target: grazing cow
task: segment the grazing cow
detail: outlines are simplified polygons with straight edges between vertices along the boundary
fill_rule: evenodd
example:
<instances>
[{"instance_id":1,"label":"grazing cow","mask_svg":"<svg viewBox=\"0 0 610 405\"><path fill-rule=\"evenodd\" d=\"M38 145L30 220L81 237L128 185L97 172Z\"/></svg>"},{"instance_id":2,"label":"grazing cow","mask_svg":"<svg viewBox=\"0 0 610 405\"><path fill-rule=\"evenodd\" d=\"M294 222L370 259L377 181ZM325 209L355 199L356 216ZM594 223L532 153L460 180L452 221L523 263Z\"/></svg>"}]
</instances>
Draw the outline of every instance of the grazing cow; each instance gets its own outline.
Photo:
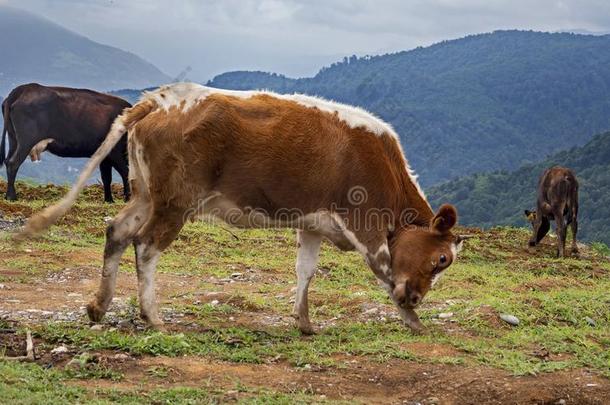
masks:
<instances>
[{"instance_id":1,"label":"grazing cow","mask_svg":"<svg viewBox=\"0 0 610 405\"><path fill-rule=\"evenodd\" d=\"M12 90L2 104L4 126L0 148L0 166L5 162L7 171L7 185L6 200L17 200L14 183L19 168L29 154L33 162L40 159L40 154L46 150L61 157L90 157L99 147L104 140L114 119L130 104L120 98L83 89L75 89L60 87L48 87L33 83L19 86ZM129 198L127 142L124 136L100 164L100 168L106 202L113 202L111 189L112 175L112 168L116 169L123 179L125 200ZM5 143L7 132L9 136L9 152L5 159Z\"/></svg>"},{"instance_id":2,"label":"grazing cow","mask_svg":"<svg viewBox=\"0 0 610 405\"><path fill-rule=\"evenodd\" d=\"M120 257L131 242L135 247L141 316L153 327L161 327L155 296L154 272L161 253L176 237L186 220L213 215L237 227L289 227L297 229L297 288L294 312L298 327L305 334L314 332L309 319L307 290L316 269L321 242L324 237L342 250L358 250L397 306L403 321L416 332L423 327L414 310L432 286L455 260L464 240L450 232L458 219L454 206L444 204L435 215L404 158L397 135L389 125L361 109L303 95L281 95L265 92L219 90L188 83L177 83L145 94L140 101L116 119L106 140L90 161L78 181L62 201L31 218L18 240L45 230L68 210L85 184L84 180L125 131L129 131L128 141L132 200L108 225L101 284L95 298L87 307L91 321L100 321L112 300Z\"/></svg>"},{"instance_id":3,"label":"grazing cow","mask_svg":"<svg viewBox=\"0 0 610 405\"><path fill-rule=\"evenodd\" d=\"M544 171L539 180L537 195L537 209L533 211L525 210L525 214L533 229L533 234L529 242L529 246L534 246L540 242L548 232L550 228L550 221L554 219L556 223L558 242L557 257L565 257L565 244L567 232L567 225L571 226L573 236L572 247L572 252L577 254L577 235L578 225L577 221L578 209L578 182L572 170L557 165Z\"/></svg>"}]
</instances>

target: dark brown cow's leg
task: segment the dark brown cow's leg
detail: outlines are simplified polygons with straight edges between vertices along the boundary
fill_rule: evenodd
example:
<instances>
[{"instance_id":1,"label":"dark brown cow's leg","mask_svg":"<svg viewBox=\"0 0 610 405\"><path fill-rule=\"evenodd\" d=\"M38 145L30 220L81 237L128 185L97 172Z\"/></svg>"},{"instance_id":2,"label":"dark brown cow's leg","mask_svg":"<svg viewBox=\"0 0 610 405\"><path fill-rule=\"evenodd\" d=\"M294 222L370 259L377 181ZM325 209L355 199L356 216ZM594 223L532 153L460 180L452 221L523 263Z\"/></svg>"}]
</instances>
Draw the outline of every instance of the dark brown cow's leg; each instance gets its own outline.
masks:
<instances>
[{"instance_id":1,"label":"dark brown cow's leg","mask_svg":"<svg viewBox=\"0 0 610 405\"><path fill-rule=\"evenodd\" d=\"M572 231L572 251L573 255L578 253L577 238L578 227L577 216L577 208L572 209L572 217L570 226Z\"/></svg>"},{"instance_id":2,"label":"dark brown cow's leg","mask_svg":"<svg viewBox=\"0 0 610 405\"><path fill-rule=\"evenodd\" d=\"M556 220L557 234L558 241L557 246L557 257L565 257L566 226L563 214L563 207L559 209L554 210L554 215Z\"/></svg>"},{"instance_id":3,"label":"dark brown cow's leg","mask_svg":"<svg viewBox=\"0 0 610 405\"><path fill-rule=\"evenodd\" d=\"M104 191L104 198L105 202L109 203L113 203L112 188L111 186L112 182L112 167L111 163L107 158L101 162L100 166L100 170Z\"/></svg>"},{"instance_id":4,"label":"dark brown cow's leg","mask_svg":"<svg viewBox=\"0 0 610 405\"><path fill-rule=\"evenodd\" d=\"M87 309L88 315L91 321L98 322L103 318L111 302L114 295L116 280L120 259L122 255L133 239L136 233L147 219L149 204L139 201L134 201L124 208L112 221L107 229L106 236L106 242L104 254L104 261L99 288L94 299L88 304Z\"/></svg>"},{"instance_id":5,"label":"dark brown cow's leg","mask_svg":"<svg viewBox=\"0 0 610 405\"><path fill-rule=\"evenodd\" d=\"M154 275L161 253L175 238L184 224L183 211L174 209L170 207L153 213L151 217L134 241L138 282L138 293L141 316L150 326L156 329L162 329L164 323L159 316L155 290L155 282Z\"/></svg>"},{"instance_id":6,"label":"dark brown cow's leg","mask_svg":"<svg viewBox=\"0 0 610 405\"><path fill-rule=\"evenodd\" d=\"M122 178L124 198L125 202L129 201L131 194L129 182L129 171L128 166L126 162L119 164L114 164L113 166L117 171Z\"/></svg>"},{"instance_id":7,"label":"dark brown cow's leg","mask_svg":"<svg viewBox=\"0 0 610 405\"><path fill-rule=\"evenodd\" d=\"M297 326L303 334L313 334L314 331L309 318L308 303L308 289L310 282L316 271L322 237L321 235L307 231L299 230L297 233L297 260L296 264L297 280L297 289L294 308L294 316L296 320Z\"/></svg>"}]
</instances>

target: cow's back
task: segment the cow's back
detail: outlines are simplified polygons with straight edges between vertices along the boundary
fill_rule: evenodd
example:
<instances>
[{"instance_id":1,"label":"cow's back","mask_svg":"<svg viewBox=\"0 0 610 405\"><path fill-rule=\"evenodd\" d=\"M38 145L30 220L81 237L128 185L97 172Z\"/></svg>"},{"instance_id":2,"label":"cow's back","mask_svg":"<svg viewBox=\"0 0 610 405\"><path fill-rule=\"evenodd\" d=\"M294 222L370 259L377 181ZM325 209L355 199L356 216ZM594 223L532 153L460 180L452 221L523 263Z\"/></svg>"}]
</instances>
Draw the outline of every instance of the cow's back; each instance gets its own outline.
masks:
<instances>
[{"instance_id":1,"label":"cow's back","mask_svg":"<svg viewBox=\"0 0 610 405\"><path fill-rule=\"evenodd\" d=\"M87 157L92 155L103 141L112 123L118 114L125 108L130 106L129 102L113 96L84 89L76 89L61 87L51 87L33 83L19 86L13 90L7 99L11 99L11 106L12 114L20 115L36 122L40 131L44 132L44 137L54 139L53 143L49 145L49 151L57 155L67 157Z\"/></svg>"},{"instance_id":2,"label":"cow's back","mask_svg":"<svg viewBox=\"0 0 610 405\"><path fill-rule=\"evenodd\" d=\"M571 169L559 166L555 166L546 170L540 178L538 189L538 194L539 202L551 205L565 204L569 205L573 202L578 191L578 182L574 173Z\"/></svg>"},{"instance_id":3,"label":"cow's back","mask_svg":"<svg viewBox=\"0 0 610 405\"><path fill-rule=\"evenodd\" d=\"M416 186L405 181L405 161L396 138L390 133L376 134L364 126L353 128L337 115L262 93L244 98L221 94L210 94L205 100L186 110L184 105L154 112L138 123L133 133L146 152L152 154L148 158L151 173L153 193L179 194L179 190L168 191L168 184L183 189L202 187L207 191L217 191L240 207L256 207L272 214L281 208L297 208L306 213L315 211L321 208L344 207L354 203L350 199L350 190L357 188L365 193L364 200L357 202L365 210L367 206L382 207L402 206L409 191L417 193Z\"/></svg>"}]
</instances>

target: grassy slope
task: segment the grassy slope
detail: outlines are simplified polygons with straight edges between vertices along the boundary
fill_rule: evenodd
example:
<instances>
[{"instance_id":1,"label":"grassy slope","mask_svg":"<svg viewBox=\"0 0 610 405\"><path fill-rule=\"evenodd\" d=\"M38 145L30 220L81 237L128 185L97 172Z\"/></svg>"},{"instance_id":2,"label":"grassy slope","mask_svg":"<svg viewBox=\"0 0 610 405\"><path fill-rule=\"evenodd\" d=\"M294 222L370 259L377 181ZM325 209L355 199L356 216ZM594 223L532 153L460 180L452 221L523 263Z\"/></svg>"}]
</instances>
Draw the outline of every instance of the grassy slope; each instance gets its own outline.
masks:
<instances>
[{"instance_id":1,"label":"grassy slope","mask_svg":"<svg viewBox=\"0 0 610 405\"><path fill-rule=\"evenodd\" d=\"M584 368L610 379L610 260L589 249L578 259L552 260L552 246L543 246L539 252L525 249L527 230L500 227L484 233L473 229L477 237L471 240L459 260L426 299L419 315L430 330L424 336L412 336L392 315L373 319L363 313L368 304L392 311L388 301L357 254L344 254L325 244L319 268L330 272L316 276L311 291L312 320L323 329L314 337L302 339L292 326L254 323L248 319L288 316L292 307L288 300L296 280L292 271L295 253L293 232L285 230L236 230L239 241L214 224L198 223L188 225L160 261L159 277L191 277L185 294L175 294L162 302L165 310L184 314L196 329L176 325L168 334L137 330L90 331L83 318L77 322L32 323L40 354L64 342L79 353L113 351L138 356L202 356L208 361L261 364L283 362L293 370L330 369L339 373L350 365L345 356L370 366L400 361L407 364L449 364L464 367L488 367L523 375ZM125 380L122 368L96 363L77 372L60 366L46 369L43 364L23 365L0 361L0 403L39 402L52 402L96 400L129 403L144 400L163 402L209 402L226 399L226 391L214 386L157 388L150 390L137 385L119 390L74 383L83 380ZM121 205L101 205L101 190L91 187L68 216L43 239L17 248L8 243L6 233L0 233L0 283L26 286L66 270L66 266L100 266L103 247L103 216L115 214ZM16 203L0 202L0 210L8 217L30 214L63 194L60 188L22 188L25 199ZM319 399L314 393L256 389L234 382L242 400L281 403ZM197 291L222 291L231 297L218 305L197 303ZM214 282L237 271L254 273L253 281L220 286ZM498 319L499 313L509 313L521 318L519 327L510 327ZM168 370L152 368L146 370L147 378L162 381ZM135 277L131 251L122 270ZM23 330L27 323L1 321L0 329L11 325ZM454 312L449 320L436 319L440 312ZM135 317L136 310L117 315L124 318ZM593 318L597 326L589 326L585 317ZM135 307L135 290L128 304ZM438 348L444 355L432 355ZM228 316L238 319L230 323Z\"/></svg>"}]
</instances>

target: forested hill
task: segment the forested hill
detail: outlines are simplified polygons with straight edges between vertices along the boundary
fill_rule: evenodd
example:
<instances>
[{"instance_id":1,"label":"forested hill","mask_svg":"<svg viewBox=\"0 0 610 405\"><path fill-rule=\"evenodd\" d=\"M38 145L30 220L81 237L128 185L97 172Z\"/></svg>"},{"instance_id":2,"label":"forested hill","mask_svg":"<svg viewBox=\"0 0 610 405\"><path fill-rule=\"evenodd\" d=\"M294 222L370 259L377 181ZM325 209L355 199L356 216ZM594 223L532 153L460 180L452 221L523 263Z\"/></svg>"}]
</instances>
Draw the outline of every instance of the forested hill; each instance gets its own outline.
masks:
<instances>
[{"instance_id":1,"label":"forested hill","mask_svg":"<svg viewBox=\"0 0 610 405\"><path fill-rule=\"evenodd\" d=\"M365 107L393 124L401 136L407 156L418 173L424 185L428 186L464 174L501 169L515 169L524 164L538 161L550 153L585 143L594 134L610 129L610 36L590 36L565 33L547 33L516 31L500 31L439 43L429 47L380 56L359 58L352 57L323 69L313 78L290 79L280 75L257 72L229 72L216 77L207 84L219 88L241 89L264 88L281 92L303 92Z\"/></svg>"},{"instance_id":2,"label":"forested hill","mask_svg":"<svg viewBox=\"0 0 610 405\"><path fill-rule=\"evenodd\" d=\"M526 225L523 210L535 208L536 190L538 179L543 170L554 165L560 165L572 168L575 172L580 185L579 192L580 207L579 214L579 232L582 237L590 241L602 241L610 245L610 131L596 136L586 145L557 153L539 163L525 166L513 172L499 172L488 174L477 174L452 181L427 189L427 195L434 208L445 202L455 203L459 212L461 224L488 227L498 225Z\"/></svg>"}]
</instances>

